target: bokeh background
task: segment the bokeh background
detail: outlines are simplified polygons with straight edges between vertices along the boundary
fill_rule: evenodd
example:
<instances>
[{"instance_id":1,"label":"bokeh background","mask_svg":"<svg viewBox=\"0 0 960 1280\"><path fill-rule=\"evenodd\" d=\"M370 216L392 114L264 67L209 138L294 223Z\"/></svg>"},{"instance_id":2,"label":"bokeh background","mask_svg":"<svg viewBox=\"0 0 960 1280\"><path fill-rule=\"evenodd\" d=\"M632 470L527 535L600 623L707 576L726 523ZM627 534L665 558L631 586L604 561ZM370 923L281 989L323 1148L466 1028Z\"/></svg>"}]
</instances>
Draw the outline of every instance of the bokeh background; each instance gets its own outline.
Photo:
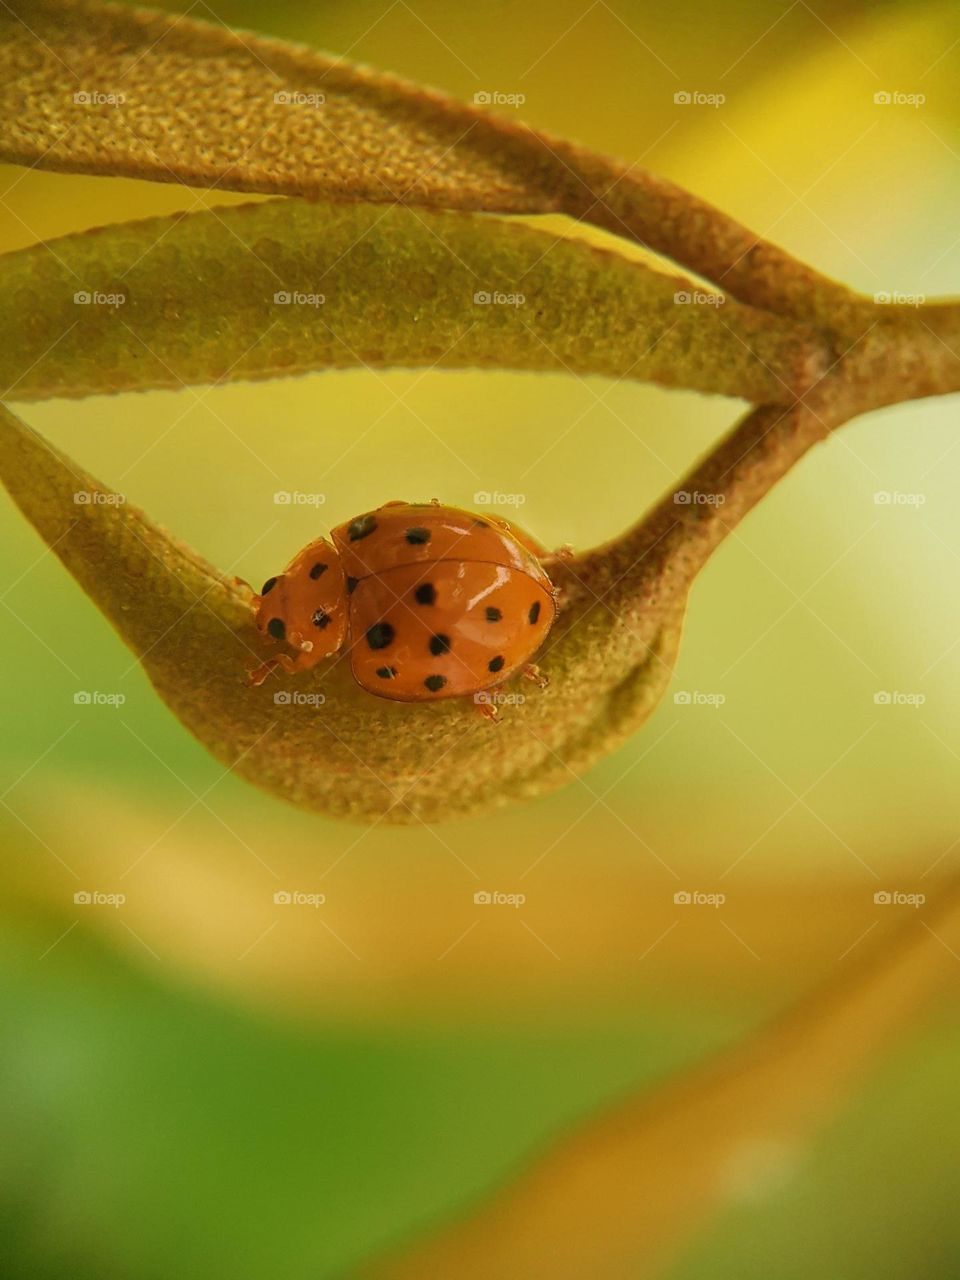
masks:
<instances>
[{"instance_id":1,"label":"bokeh background","mask_svg":"<svg viewBox=\"0 0 960 1280\"><path fill-rule=\"evenodd\" d=\"M433 828L355 827L299 812L223 773L155 698L138 665L8 501L0 502L4 733L0 739L2 1053L0 1057L0 1271L14 1278L331 1277L468 1204L546 1142L629 1088L650 1087L735 1042L888 934L915 907L875 904L877 891L936 895L960 858L958 678L960 671L960 423L953 399L894 408L855 423L804 461L718 553L694 591L676 683L652 722L619 753L550 799L479 820ZM567 0L519 7L489 0L198 2L190 15L296 39L470 98L479 90L524 95L524 120L637 162L690 188L819 269L866 292L960 293L959 25L954 5L652 2ZM523 495L519 520L548 544L594 545L630 525L739 415L742 405L629 384L549 375L346 371L266 384L22 406L26 421L217 564L259 583L329 524L395 497L470 505L479 489ZM954 1277L960 1270L957 1077L960 1037L947 999L928 1009L785 1179L754 1179L720 1220L694 1231L664 1272L669 1278ZM116 220L243 200L228 193L5 169L0 174L0 246L4 251ZM277 489L325 493L322 509L276 506ZM526 895L522 908L475 906L479 889ZM725 894L722 908L674 905L677 891ZM326 895L323 907L275 905L281 890ZM124 694L123 706L75 704L79 690ZM79 891L125 895L122 907L74 904ZM678 91L724 95L721 106L675 103ZM882 92L924 95L920 106L875 102ZM944 952L945 975L955 994L960 961Z\"/></svg>"}]
</instances>

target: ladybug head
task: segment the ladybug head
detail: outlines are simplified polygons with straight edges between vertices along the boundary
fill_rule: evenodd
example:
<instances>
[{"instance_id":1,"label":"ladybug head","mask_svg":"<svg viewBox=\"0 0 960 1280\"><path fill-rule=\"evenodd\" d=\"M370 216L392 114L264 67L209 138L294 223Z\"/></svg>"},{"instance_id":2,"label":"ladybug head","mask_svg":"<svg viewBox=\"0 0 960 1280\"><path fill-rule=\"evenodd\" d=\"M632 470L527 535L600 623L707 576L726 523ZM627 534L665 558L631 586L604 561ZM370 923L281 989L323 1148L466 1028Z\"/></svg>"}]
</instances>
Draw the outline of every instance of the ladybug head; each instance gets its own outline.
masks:
<instances>
[{"instance_id":1,"label":"ladybug head","mask_svg":"<svg viewBox=\"0 0 960 1280\"><path fill-rule=\"evenodd\" d=\"M319 539L305 547L290 563L282 574L266 579L256 603L256 626L261 633L289 646L315 661L339 652L345 638L347 622L347 596L342 568L336 551L329 542Z\"/></svg>"}]
</instances>

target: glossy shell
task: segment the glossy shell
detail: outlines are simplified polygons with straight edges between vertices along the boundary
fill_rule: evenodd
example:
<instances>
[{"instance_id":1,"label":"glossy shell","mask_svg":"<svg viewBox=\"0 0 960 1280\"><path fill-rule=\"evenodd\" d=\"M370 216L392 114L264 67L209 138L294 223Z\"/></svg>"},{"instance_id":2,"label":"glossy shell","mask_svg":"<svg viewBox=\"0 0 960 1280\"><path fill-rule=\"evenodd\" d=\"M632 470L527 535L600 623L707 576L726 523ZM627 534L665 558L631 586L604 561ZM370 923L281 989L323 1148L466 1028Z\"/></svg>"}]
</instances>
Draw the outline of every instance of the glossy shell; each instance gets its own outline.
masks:
<instances>
[{"instance_id":1,"label":"glossy shell","mask_svg":"<svg viewBox=\"0 0 960 1280\"><path fill-rule=\"evenodd\" d=\"M351 668L361 687L379 696L404 701L420 701L472 694L499 684L527 663L541 646L555 619L556 608L552 586L536 555L537 543L502 520L440 505L394 503L333 529L332 537L341 558L348 591Z\"/></svg>"},{"instance_id":2,"label":"glossy shell","mask_svg":"<svg viewBox=\"0 0 960 1280\"><path fill-rule=\"evenodd\" d=\"M395 502L360 516L332 530L333 541L339 553L348 582L401 565L448 560L494 563L514 568L526 573L549 590L551 585L537 558L543 551L531 538L505 520L447 506Z\"/></svg>"}]
</instances>

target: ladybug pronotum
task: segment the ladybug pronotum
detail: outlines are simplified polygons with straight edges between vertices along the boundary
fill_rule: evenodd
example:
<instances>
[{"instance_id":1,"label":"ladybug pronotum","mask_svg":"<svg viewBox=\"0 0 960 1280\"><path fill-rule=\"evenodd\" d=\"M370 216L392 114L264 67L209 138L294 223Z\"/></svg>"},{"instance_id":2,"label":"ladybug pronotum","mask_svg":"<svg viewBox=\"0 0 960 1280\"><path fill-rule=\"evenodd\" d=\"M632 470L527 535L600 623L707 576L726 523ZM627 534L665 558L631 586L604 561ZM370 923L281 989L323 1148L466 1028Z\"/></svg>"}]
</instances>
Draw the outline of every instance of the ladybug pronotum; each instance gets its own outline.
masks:
<instances>
[{"instance_id":1,"label":"ladybug pronotum","mask_svg":"<svg viewBox=\"0 0 960 1280\"><path fill-rule=\"evenodd\" d=\"M293 674L346 650L355 680L367 692L386 699L415 702L474 695L499 685L518 672L540 679L530 660L545 641L557 614L556 592L541 561L544 549L508 521L442 505L393 502L332 529L332 543L321 538L304 547L279 576L268 579L254 603L257 629L294 652L279 653L250 673L251 684L261 684L276 667Z\"/></svg>"}]
</instances>

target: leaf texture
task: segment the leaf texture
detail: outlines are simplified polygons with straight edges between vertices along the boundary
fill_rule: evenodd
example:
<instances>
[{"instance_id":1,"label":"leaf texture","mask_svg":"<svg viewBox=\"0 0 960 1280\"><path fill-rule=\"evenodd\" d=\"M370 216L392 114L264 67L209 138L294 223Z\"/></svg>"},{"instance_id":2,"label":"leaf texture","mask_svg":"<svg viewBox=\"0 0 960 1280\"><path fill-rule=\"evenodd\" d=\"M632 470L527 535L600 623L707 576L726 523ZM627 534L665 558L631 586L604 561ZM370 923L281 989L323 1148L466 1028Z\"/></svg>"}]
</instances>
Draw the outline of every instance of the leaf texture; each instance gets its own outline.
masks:
<instances>
[{"instance_id":1,"label":"leaf texture","mask_svg":"<svg viewBox=\"0 0 960 1280\"><path fill-rule=\"evenodd\" d=\"M564 213L632 239L718 283L735 298L787 314L836 324L858 299L682 189L641 169L402 80L288 43L231 30L185 16L82 0L6 0L0 7L0 112L5 120L0 159L61 171L119 175L233 190L507 213Z\"/></svg>"},{"instance_id":2,"label":"leaf texture","mask_svg":"<svg viewBox=\"0 0 960 1280\"><path fill-rule=\"evenodd\" d=\"M723 305L696 305L692 284L609 252L499 218L397 207L276 200L215 211L145 220L76 234L0 257L0 386L6 399L21 400L274 377L328 368L401 366L480 367L605 374L765 401L783 400L810 383L826 364L826 349L797 326L729 300Z\"/></svg>"}]
</instances>

